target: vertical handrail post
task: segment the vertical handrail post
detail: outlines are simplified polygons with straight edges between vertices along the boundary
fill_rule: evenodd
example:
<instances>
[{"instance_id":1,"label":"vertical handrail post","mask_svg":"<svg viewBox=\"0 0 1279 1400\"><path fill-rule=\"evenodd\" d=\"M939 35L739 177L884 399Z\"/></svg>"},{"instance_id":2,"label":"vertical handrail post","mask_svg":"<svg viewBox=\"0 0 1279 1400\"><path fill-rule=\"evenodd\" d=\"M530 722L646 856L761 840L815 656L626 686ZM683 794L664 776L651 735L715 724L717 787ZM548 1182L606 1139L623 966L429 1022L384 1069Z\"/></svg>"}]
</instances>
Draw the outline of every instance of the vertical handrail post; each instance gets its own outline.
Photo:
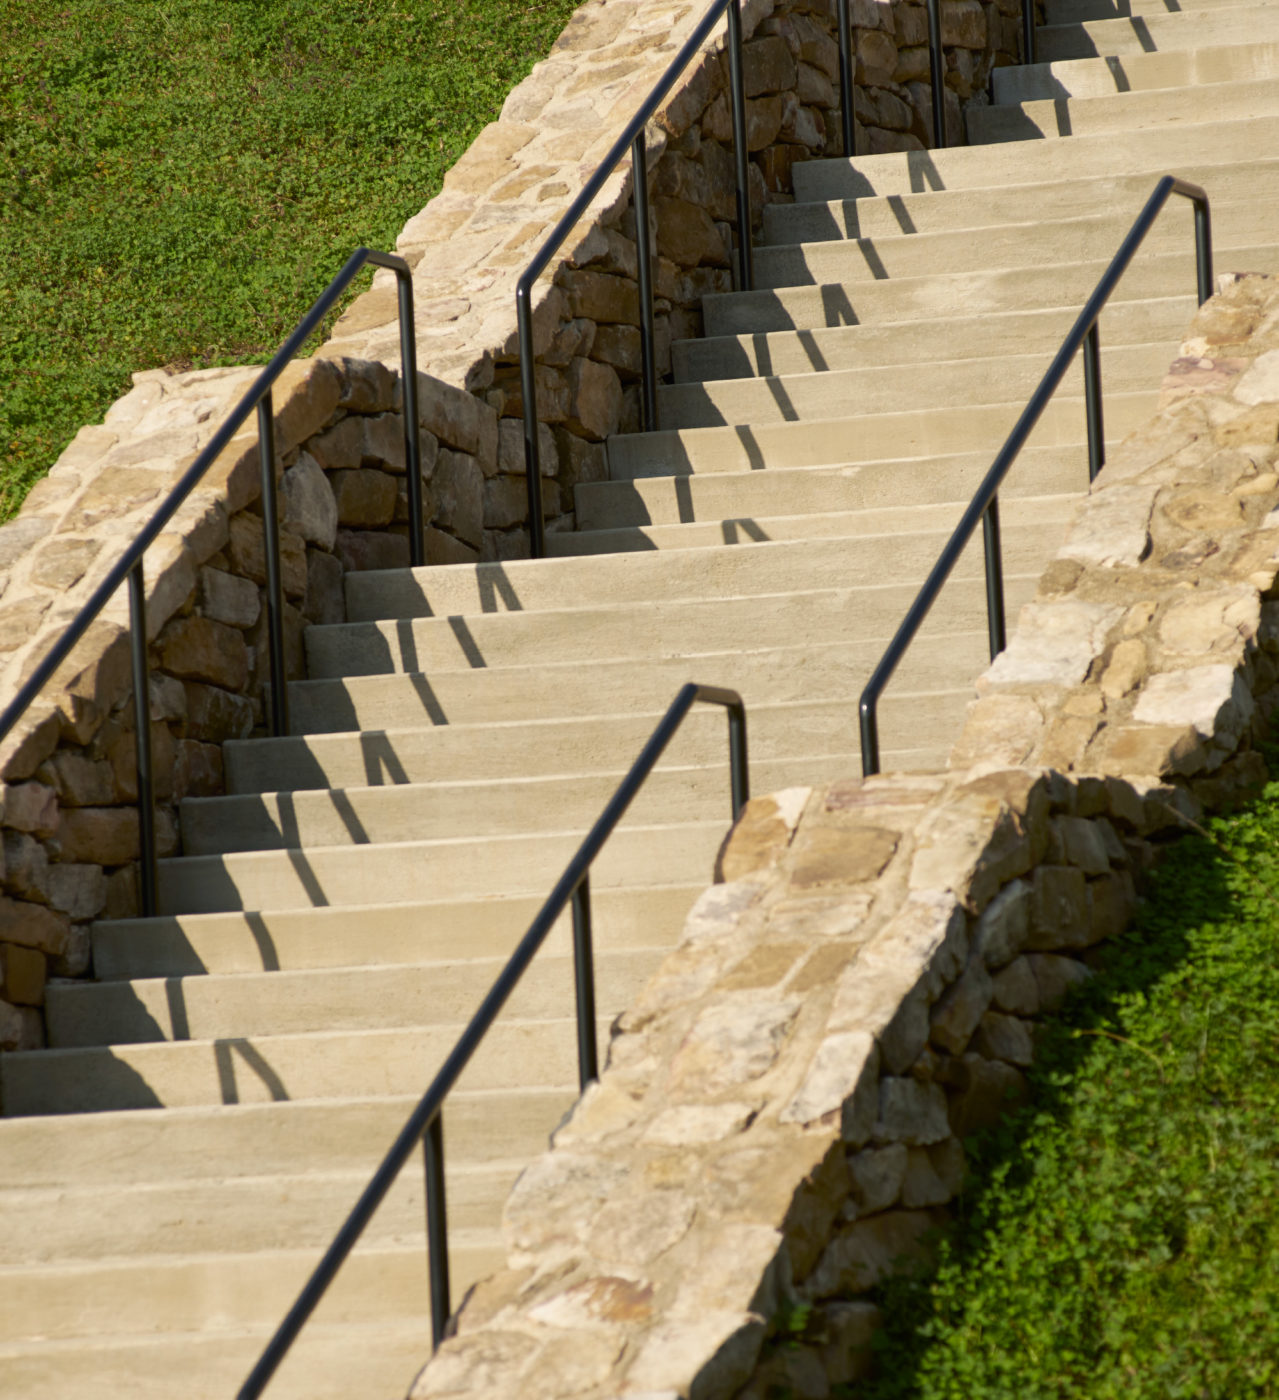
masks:
<instances>
[{"instance_id":1,"label":"vertical handrail post","mask_svg":"<svg viewBox=\"0 0 1279 1400\"><path fill-rule=\"evenodd\" d=\"M731 798L733 821L737 820L750 797L746 717L745 705L739 704L727 706L729 734Z\"/></svg>"},{"instance_id":2,"label":"vertical handrail post","mask_svg":"<svg viewBox=\"0 0 1279 1400\"><path fill-rule=\"evenodd\" d=\"M727 11L732 119L733 126L739 249L739 290L753 290L753 260L751 240L751 219L748 147L743 72L740 0L730 0Z\"/></svg>"},{"instance_id":3,"label":"vertical handrail post","mask_svg":"<svg viewBox=\"0 0 1279 1400\"><path fill-rule=\"evenodd\" d=\"M288 684L285 664L283 592L275 470L275 449L272 393L269 388L257 404L268 622L268 642L270 671L272 734L277 738L289 733Z\"/></svg>"},{"instance_id":4,"label":"vertical handrail post","mask_svg":"<svg viewBox=\"0 0 1279 1400\"><path fill-rule=\"evenodd\" d=\"M579 1074L579 1084L583 1091L599 1077L593 963L593 945L589 869L583 875L572 894L572 912Z\"/></svg>"},{"instance_id":5,"label":"vertical handrail post","mask_svg":"<svg viewBox=\"0 0 1279 1400\"><path fill-rule=\"evenodd\" d=\"M1103 417L1101 372L1098 322L1094 321L1088 331L1083 346L1083 360L1086 420L1090 483L1095 480L1105 463L1105 451Z\"/></svg>"},{"instance_id":6,"label":"vertical handrail post","mask_svg":"<svg viewBox=\"0 0 1279 1400\"><path fill-rule=\"evenodd\" d=\"M864 696L859 704L859 734L863 777L869 777L880 772L880 760L877 719L877 696L869 699Z\"/></svg>"},{"instance_id":7,"label":"vertical handrail post","mask_svg":"<svg viewBox=\"0 0 1279 1400\"><path fill-rule=\"evenodd\" d=\"M947 146L945 98L945 63L941 35L940 12L940 0L927 0L927 14L929 41L929 60L934 149L941 149Z\"/></svg>"},{"instance_id":8,"label":"vertical handrail post","mask_svg":"<svg viewBox=\"0 0 1279 1400\"><path fill-rule=\"evenodd\" d=\"M415 333L415 318L411 275L396 269L401 346L402 404L403 410L409 520L410 563L414 568L425 565L424 525Z\"/></svg>"},{"instance_id":9,"label":"vertical handrail post","mask_svg":"<svg viewBox=\"0 0 1279 1400\"><path fill-rule=\"evenodd\" d=\"M854 95L851 24L848 0L837 0L838 60L840 83L841 117L844 157L849 158L855 157Z\"/></svg>"},{"instance_id":10,"label":"vertical handrail post","mask_svg":"<svg viewBox=\"0 0 1279 1400\"><path fill-rule=\"evenodd\" d=\"M424 1159L429 1283L433 1349L437 1349L443 1339L451 1312L442 1112L436 1112L422 1139Z\"/></svg>"},{"instance_id":11,"label":"vertical handrail post","mask_svg":"<svg viewBox=\"0 0 1279 1400\"><path fill-rule=\"evenodd\" d=\"M1036 23L1035 0L1022 0L1023 46L1023 63L1028 65L1036 63L1036 38L1035 33Z\"/></svg>"},{"instance_id":12,"label":"vertical handrail post","mask_svg":"<svg viewBox=\"0 0 1279 1400\"><path fill-rule=\"evenodd\" d=\"M640 307L640 324L642 375L642 423L646 431L656 430L658 426L654 313L646 137L642 131L632 143L632 164L637 250L637 276Z\"/></svg>"},{"instance_id":13,"label":"vertical handrail post","mask_svg":"<svg viewBox=\"0 0 1279 1400\"><path fill-rule=\"evenodd\" d=\"M128 574L132 672L136 731L137 794L139 838L139 897L142 916L152 918L157 912L157 879L155 811L151 732L144 564L140 558Z\"/></svg>"},{"instance_id":14,"label":"vertical handrail post","mask_svg":"<svg viewBox=\"0 0 1279 1400\"><path fill-rule=\"evenodd\" d=\"M1202 306L1213 294L1213 268L1210 208L1206 199L1193 197L1198 303Z\"/></svg>"},{"instance_id":15,"label":"vertical handrail post","mask_svg":"<svg viewBox=\"0 0 1279 1400\"><path fill-rule=\"evenodd\" d=\"M998 498L993 496L982 518L985 561L985 573L989 655L992 662L1007 646L1001 539Z\"/></svg>"},{"instance_id":16,"label":"vertical handrail post","mask_svg":"<svg viewBox=\"0 0 1279 1400\"><path fill-rule=\"evenodd\" d=\"M534 348L532 327L531 286L522 280L516 292L521 391L523 407L530 556L536 560L545 556L545 535L540 467L539 430L537 415Z\"/></svg>"}]
</instances>

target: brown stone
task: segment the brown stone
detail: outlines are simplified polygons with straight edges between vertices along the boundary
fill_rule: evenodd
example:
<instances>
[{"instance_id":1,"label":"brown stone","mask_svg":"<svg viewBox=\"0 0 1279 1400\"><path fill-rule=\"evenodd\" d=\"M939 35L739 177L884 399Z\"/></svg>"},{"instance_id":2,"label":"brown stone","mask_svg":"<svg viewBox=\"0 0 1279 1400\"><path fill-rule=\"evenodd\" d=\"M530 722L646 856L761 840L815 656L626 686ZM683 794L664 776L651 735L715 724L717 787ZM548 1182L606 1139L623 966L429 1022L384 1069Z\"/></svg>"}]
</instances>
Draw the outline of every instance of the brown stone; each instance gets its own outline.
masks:
<instances>
[{"instance_id":1,"label":"brown stone","mask_svg":"<svg viewBox=\"0 0 1279 1400\"><path fill-rule=\"evenodd\" d=\"M827 885L856 884L874 879L882 872L897 849L899 837L897 832L877 826L863 826L848 829L802 827L796 843L791 879L791 887L802 890Z\"/></svg>"},{"instance_id":2,"label":"brown stone","mask_svg":"<svg viewBox=\"0 0 1279 1400\"><path fill-rule=\"evenodd\" d=\"M336 503L338 524L347 527L374 527L387 524L393 519L398 491L395 477L378 470L361 468L333 472L331 483Z\"/></svg>"},{"instance_id":3,"label":"brown stone","mask_svg":"<svg viewBox=\"0 0 1279 1400\"><path fill-rule=\"evenodd\" d=\"M235 691L242 691L248 679L248 656L243 634L237 629L203 616L193 615L171 621L159 637L160 663L164 670L180 679L205 681Z\"/></svg>"},{"instance_id":4,"label":"brown stone","mask_svg":"<svg viewBox=\"0 0 1279 1400\"><path fill-rule=\"evenodd\" d=\"M954 1087L948 1099L950 1123L955 1136L962 1140L975 1132L996 1125L1011 1107L1024 1100L1027 1092L1026 1080L1020 1071L1002 1061L988 1059L971 1052L951 1064L949 1081Z\"/></svg>"},{"instance_id":5,"label":"brown stone","mask_svg":"<svg viewBox=\"0 0 1279 1400\"><path fill-rule=\"evenodd\" d=\"M218 744L229 738L247 738L252 733L254 721L252 704L246 697L215 687L196 682L184 682L188 712L187 738Z\"/></svg>"},{"instance_id":6,"label":"brown stone","mask_svg":"<svg viewBox=\"0 0 1279 1400\"><path fill-rule=\"evenodd\" d=\"M41 837L48 837L56 832L59 822L59 807L56 791L40 781L8 785L4 791L3 818L5 826Z\"/></svg>"},{"instance_id":7,"label":"brown stone","mask_svg":"<svg viewBox=\"0 0 1279 1400\"><path fill-rule=\"evenodd\" d=\"M573 316L599 323L615 322L635 325L639 324L639 302L637 286L634 281L589 269L567 271L561 274L562 284L569 297Z\"/></svg>"},{"instance_id":8,"label":"brown stone","mask_svg":"<svg viewBox=\"0 0 1279 1400\"><path fill-rule=\"evenodd\" d=\"M1135 911L1136 897L1131 877L1125 872L1105 875L1088 883L1089 918L1093 937L1098 941L1117 936L1126 928Z\"/></svg>"},{"instance_id":9,"label":"brown stone","mask_svg":"<svg viewBox=\"0 0 1279 1400\"><path fill-rule=\"evenodd\" d=\"M56 862L48 867L47 879L48 901L52 907L65 913L73 920L82 921L95 918L105 908L107 889L105 875L99 865Z\"/></svg>"},{"instance_id":10,"label":"brown stone","mask_svg":"<svg viewBox=\"0 0 1279 1400\"><path fill-rule=\"evenodd\" d=\"M266 571L263 523L261 517L242 511L231 518L229 530L228 552L233 572L258 584L266 584ZM303 598L306 588L306 546L301 537L281 528L279 535L282 580L285 593L290 598Z\"/></svg>"},{"instance_id":11,"label":"brown stone","mask_svg":"<svg viewBox=\"0 0 1279 1400\"><path fill-rule=\"evenodd\" d=\"M434 524L476 548L481 544L484 522L484 475L479 463L473 456L446 450L440 452L433 484L437 502Z\"/></svg>"},{"instance_id":12,"label":"brown stone","mask_svg":"<svg viewBox=\"0 0 1279 1400\"><path fill-rule=\"evenodd\" d=\"M64 593L78 582L101 550L101 542L94 539L55 539L42 546L32 563L31 577L34 583Z\"/></svg>"},{"instance_id":13,"label":"brown stone","mask_svg":"<svg viewBox=\"0 0 1279 1400\"><path fill-rule=\"evenodd\" d=\"M37 949L0 941L0 994L8 1003L23 1006L43 1006L47 967L45 955Z\"/></svg>"},{"instance_id":14,"label":"brown stone","mask_svg":"<svg viewBox=\"0 0 1279 1400\"><path fill-rule=\"evenodd\" d=\"M335 544L335 555L346 572L400 568L409 567L410 555L407 537L380 531L360 531L339 529Z\"/></svg>"},{"instance_id":15,"label":"brown stone","mask_svg":"<svg viewBox=\"0 0 1279 1400\"><path fill-rule=\"evenodd\" d=\"M58 802L63 806L110 805L118 798L114 777L109 761L90 759L82 753L71 750L61 750L40 766L38 776L56 792Z\"/></svg>"},{"instance_id":16,"label":"brown stone","mask_svg":"<svg viewBox=\"0 0 1279 1400\"><path fill-rule=\"evenodd\" d=\"M278 377L272 390L275 410L275 443L277 452L283 455L322 429L332 418L338 407L344 388L342 376L336 365L325 359L301 359L293 362Z\"/></svg>"},{"instance_id":17,"label":"brown stone","mask_svg":"<svg viewBox=\"0 0 1279 1400\"><path fill-rule=\"evenodd\" d=\"M42 620L52 601L49 597L31 596L0 607L0 652L7 652L15 650L31 639L39 629Z\"/></svg>"},{"instance_id":18,"label":"brown stone","mask_svg":"<svg viewBox=\"0 0 1279 1400\"><path fill-rule=\"evenodd\" d=\"M397 380L394 372L380 362L341 357L334 361L342 376L342 390L338 406L360 414L376 413L392 408Z\"/></svg>"},{"instance_id":19,"label":"brown stone","mask_svg":"<svg viewBox=\"0 0 1279 1400\"><path fill-rule=\"evenodd\" d=\"M137 858L139 853L138 818L136 807L85 808L69 809L64 812L58 836L58 850L61 860L87 862L108 866L117 866Z\"/></svg>"},{"instance_id":20,"label":"brown stone","mask_svg":"<svg viewBox=\"0 0 1279 1400\"><path fill-rule=\"evenodd\" d=\"M68 942L70 922L66 915L34 903L0 896L0 942L16 944L25 947L37 949L44 953L55 956L64 952Z\"/></svg>"},{"instance_id":21,"label":"brown stone","mask_svg":"<svg viewBox=\"0 0 1279 1400\"><path fill-rule=\"evenodd\" d=\"M205 566L201 571L201 609L204 616L215 622L242 629L252 627L257 621L261 607L259 590L252 581L219 569Z\"/></svg>"},{"instance_id":22,"label":"brown stone","mask_svg":"<svg viewBox=\"0 0 1279 1400\"><path fill-rule=\"evenodd\" d=\"M766 94L787 92L794 88L797 75L796 63L784 38L774 36L755 40L744 44L742 51L742 77L746 96L752 98Z\"/></svg>"},{"instance_id":23,"label":"brown stone","mask_svg":"<svg viewBox=\"0 0 1279 1400\"><path fill-rule=\"evenodd\" d=\"M1033 1060L1033 1039L1029 1023L1014 1016L989 1011L982 1019L973 1040L973 1049L979 1054L989 1059L999 1060L1022 1067L1029 1066Z\"/></svg>"},{"instance_id":24,"label":"brown stone","mask_svg":"<svg viewBox=\"0 0 1279 1400\"><path fill-rule=\"evenodd\" d=\"M1022 1016L1036 1016L1040 1009L1039 988L1026 957L1018 957L993 977L993 1002L1001 1011Z\"/></svg>"},{"instance_id":25,"label":"brown stone","mask_svg":"<svg viewBox=\"0 0 1279 1400\"><path fill-rule=\"evenodd\" d=\"M179 801L188 796L208 796L221 794L224 790L223 762L221 746L182 738L176 742L174 761L173 796Z\"/></svg>"},{"instance_id":26,"label":"brown stone","mask_svg":"<svg viewBox=\"0 0 1279 1400\"><path fill-rule=\"evenodd\" d=\"M1041 1009L1046 1012L1055 1011L1074 988L1087 980L1091 974L1084 964L1073 958L1052 954L1027 954L1026 960L1035 979L1039 992Z\"/></svg>"},{"instance_id":27,"label":"brown stone","mask_svg":"<svg viewBox=\"0 0 1279 1400\"><path fill-rule=\"evenodd\" d=\"M344 586L344 571L341 561L333 555L317 550L307 550L307 590L303 601L302 612L308 622L324 624L335 624L346 621Z\"/></svg>"},{"instance_id":28,"label":"brown stone","mask_svg":"<svg viewBox=\"0 0 1279 1400\"><path fill-rule=\"evenodd\" d=\"M1041 865L1033 873L1028 947L1037 950L1047 950L1062 947L1083 947L1095 941L1089 925L1085 878L1083 872L1073 867Z\"/></svg>"},{"instance_id":29,"label":"brown stone","mask_svg":"<svg viewBox=\"0 0 1279 1400\"><path fill-rule=\"evenodd\" d=\"M24 832L5 830L3 834L4 885L18 897L42 904L48 904L48 854L43 844Z\"/></svg>"},{"instance_id":30,"label":"brown stone","mask_svg":"<svg viewBox=\"0 0 1279 1400\"><path fill-rule=\"evenodd\" d=\"M897 1210L874 1215L855 1222L840 1232L827 1248L804 1288L808 1297L819 1298L868 1292L904 1265L927 1260L932 1255L926 1240L938 1223L930 1212Z\"/></svg>"},{"instance_id":31,"label":"brown stone","mask_svg":"<svg viewBox=\"0 0 1279 1400\"><path fill-rule=\"evenodd\" d=\"M953 1054L961 1054L990 1003L993 993L993 982L980 956L972 958L963 974L948 990L934 1008L931 1015L930 1039L934 1045Z\"/></svg>"},{"instance_id":32,"label":"brown stone","mask_svg":"<svg viewBox=\"0 0 1279 1400\"><path fill-rule=\"evenodd\" d=\"M617 430L622 408L622 389L617 374L610 366L580 357L571 362L568 372L570 407L568 426L590 440L602 441Z\"/></svg>"}]
</instances>

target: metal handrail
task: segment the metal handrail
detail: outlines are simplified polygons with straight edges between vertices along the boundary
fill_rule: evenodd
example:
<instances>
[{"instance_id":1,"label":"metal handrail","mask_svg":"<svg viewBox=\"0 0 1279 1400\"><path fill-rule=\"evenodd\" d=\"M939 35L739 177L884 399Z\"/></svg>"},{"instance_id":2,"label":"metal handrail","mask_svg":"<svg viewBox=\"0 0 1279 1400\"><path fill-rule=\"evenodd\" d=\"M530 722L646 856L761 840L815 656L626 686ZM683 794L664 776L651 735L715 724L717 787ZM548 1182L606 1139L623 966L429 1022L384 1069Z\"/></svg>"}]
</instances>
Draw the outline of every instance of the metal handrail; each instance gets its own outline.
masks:
<instances>
[{"instance_id":1,"label":"metal handrail","mask_svg":"<svg viewBox=\"0 0 1279 1400\"><path fill-rule=\"evenodd\" d=\"M754 284L740 6L740 0L713 0L711 7L611 147L588 182L553 229L517 282L516 300L531 557L545 557L545 534L537 411L532 299L533 287L576 224L580 221L628 150L631 154L635 211L641 357L641 416L645 432L658 428L657 387L652 264L645 129L681 72L698 52L722 16L727 15L730 93L734 142L739 288L750 291ZM849 0L838 0L837 17L842 127L845 156L854 156L853 70ZM945 146L943 60L938 0L927 0L935 146Z\"/></svg>"},{"instance_id":2,"label":"metal handrail","mask_svg":"<svg viewBox=\"0 0 1279 1400\"><path fill-rule=\"evenodd\" d=\"M1089 481L1095 480L1105 461L1098 320L1104 307L1169 198L1175 194L1193 201L1198 302L1201 306L1212 295L1212 248L1209 200L1203 188L1167 174L1159 180L1055 356L964 513L861 694L859 712L863 775L880 772L877 713L879 700L980 521L983 525L989 646L991 661L1006 647L1003 585L997 491L1082 346L1084 353L1085 404L1089 461Z\"/></svg>"},{"instance_id":3,"label":"metal handrail","mask_svg":"<svg viewBox=\"0 0 1279 1400\"><path fill-rule=\"evenodd\" d=\"M413 299L410 267L402 258L361 247L354 252L266 366L243 397L82 607L0 716L0 741L5 737L63 663L120 586L128 581L137 754L140 863L140 905L144 916L155 914L157 889L153 775L150 730L144 555L255 407L258 421L265 552L272 729L276 736L289 732L288 699L284 655L284 616L276 496L272 386L360 271L368 264L392 270L397 276L402 360L404 429L410 522L410 549L413 565L424 564L423 523Z\"/></svg>"},{"instance_id":4,"label":"metal handrail","mask_svg":"<svg viewBox=\"0 0 1279 1400\"><path fill-rule=\"evenodd\" d=\"M579 1081L583 1091L598 1075L589 873L591 865L695 703L719 704L728 711L732 816L735 821L750 796L745 706L736 691L688 683L679 692L567 867L405 1125L239 1391L237 1400L258 1400L418 1144L423 1143L433 1347L440 1345L451 1311L443 1157L442 1110L447 1097L566 906L572 905Z\"/></svg>"}]
</instances>

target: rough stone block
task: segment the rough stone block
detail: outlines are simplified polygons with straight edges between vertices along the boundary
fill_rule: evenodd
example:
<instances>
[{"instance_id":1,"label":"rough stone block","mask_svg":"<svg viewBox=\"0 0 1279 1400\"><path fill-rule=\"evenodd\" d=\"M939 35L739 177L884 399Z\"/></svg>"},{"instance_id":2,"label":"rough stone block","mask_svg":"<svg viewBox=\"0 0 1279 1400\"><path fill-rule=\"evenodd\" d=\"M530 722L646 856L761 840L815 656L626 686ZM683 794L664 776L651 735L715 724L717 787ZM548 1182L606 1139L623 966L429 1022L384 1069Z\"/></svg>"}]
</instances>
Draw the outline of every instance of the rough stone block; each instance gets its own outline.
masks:
<instances>
[{"instance_id":1,"label":"rough stone block","mask_svg":"<svg viewBox=\"0 0 1279 1400\"><path fill-rule=\"evenodd\" d=\"M46 956L36 949L8 943L0 942L0 997L12 1005L37 1007L43 1005L47 972Z\"/></svg>"},{"instance_id":2,"label":"rough stone block","mask_svg":"<svg viewBox=\"0 0 1279 1400\"><path fill-rule=\"evenodd\" d=\"M242 629L252 627L258 619L261 603L258 587L250 580L222 570L205 566L201 571L201 607L203 615L215 622Z\"/></svg>"},{"instance_id":3,"label":"rough stone block","mask_svg":"<svg viewBox=\"0 0 1279 1400\"><path fill-rule=\"evenodd\" d=\"M242 631L204 616L193 615L173 620L167 625L159 640L160 665L170 674L180 679L202 681L234 691L242 691L248 679L248 655Z\"/></svg>"}]
</instances>

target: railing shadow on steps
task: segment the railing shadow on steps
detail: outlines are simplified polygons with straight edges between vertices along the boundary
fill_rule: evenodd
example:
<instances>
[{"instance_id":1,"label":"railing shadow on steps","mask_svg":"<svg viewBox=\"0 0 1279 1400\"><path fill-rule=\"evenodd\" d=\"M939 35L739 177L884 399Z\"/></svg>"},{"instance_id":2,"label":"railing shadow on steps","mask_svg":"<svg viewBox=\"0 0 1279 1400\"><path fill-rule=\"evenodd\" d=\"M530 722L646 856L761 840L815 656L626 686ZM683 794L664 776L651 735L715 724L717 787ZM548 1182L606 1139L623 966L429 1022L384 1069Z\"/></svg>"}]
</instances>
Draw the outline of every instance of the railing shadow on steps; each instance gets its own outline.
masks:
<instances>
[{"instance_id":1,"label":"railing shadow on steps","mask_svg":"<svg viewBox=\"0 0 1279 1400\"><path fill-rule=\"evenodd\" d=\"M656 349L646 129L679 76L700 50L721 18L727 17L730 93L735 169L735 193L738 235L738 289L754 289L746 102L743 69L740 0L714 0L706 14L633 116L572 204L557 223L517 282L516 299L530 550L533 559L545 556L545 529L541 477L532 291L557 251L603 190L604 184L629 151L631 158L636 230L641 366L641 422L646 432L658 426ZM836 0L842 143L846 156L855 154L854 93L854 56L849 0ZM944 59L941 34L940 0L926 0L934 149L946 146ZM1033 0L1022 0L1027 61L1033 61Z\"/></svg>"},{"instance_id":2,"label":"railing shadow on steps","mask_svg":"<svg viewBox=\"0 0 1279 1400\"><path fill-rule=\"evenodd\" d=\"M1198 186L1168 174L1160 178L990 467L861 694L858 706L863 775L879 773L878 705L884 691L927 616L980 521L983 527L989 655L992 662L1006 648L1006 630L997 492L1081 347L1084 353L1085 406L1090 484L1097 476L1105 462L1100 355L1099 316L1167 202L1175 194L1193 203L1198 303L1202 305L1212 294L1212 238L1208 195Z\"/></svg>"},{"instance_id":3,"label":"railing shadow on steps","mask_svg":"<svg viewBox=\"0 0 1279 1400\"><path fill-rule=\"evenodd\" d=\"M283 589L276 494L273 386L359 273L368 265L393 271L397 280L403 395L403 413L410 528L410 558L414 567L425 563L415 327L411 268L400 256L358 247L279 349L79 611L0 716L0 740L4 739L68 658L121 585L128 583L137 772L139 844L139 906L144 917L157 913L157 885L154 780L152 760L144 555L213 464L226 449L251 412L257 411L266 584L272 733L278 737L290 732L286 675Z\"/></svg>"},{"instance_id":4,"label":"railing shadow on steps","mask_svg":"<svg viewBox=\"0 0 1279 1400\"><path fill-rule=\"evenodd\" d=\"M599 1076L589 872L592 865L694 704L716 704L727 710L732 818L736 820L749 798L749 772L745 706L736 691L689 683L682 687L567 867L421 1099L238 1393L237 1400L258 1400L420 1142L424 1156L428 1266L433 1348L441 1342L451 1313L444 1169L442 1112L446 1099L562 913L570 905L572 914L579 1085L583 1091Z\"/></svg>"}]
</instances>

